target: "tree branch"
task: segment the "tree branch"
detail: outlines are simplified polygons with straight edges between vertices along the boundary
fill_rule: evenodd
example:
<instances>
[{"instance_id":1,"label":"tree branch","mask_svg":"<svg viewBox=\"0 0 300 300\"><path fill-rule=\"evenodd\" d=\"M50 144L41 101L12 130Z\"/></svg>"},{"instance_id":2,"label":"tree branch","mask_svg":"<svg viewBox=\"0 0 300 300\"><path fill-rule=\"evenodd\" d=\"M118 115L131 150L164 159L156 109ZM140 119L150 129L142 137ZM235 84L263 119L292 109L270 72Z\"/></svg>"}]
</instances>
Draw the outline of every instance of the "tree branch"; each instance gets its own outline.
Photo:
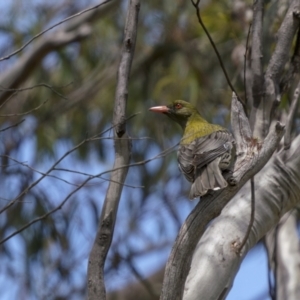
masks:
<instances>
[{"instance_id":1,"label":"tree branch","mask_svg":"<svg viewBox=\"0 0 300 300\"><path fill-rule=\"evenodd\" d=\"M184 300L190 300L199 299L199 295L204 299L224 299L231 287L233 280L246 253L274 226L285 213L300 203L300 157L297 152L300 145L300 135L294 141L290 150L286 153L280 152L275 157L257 176L256 191L256 205L254 222L249 237L243 251L242 256L236 254L236 250L246 231L248 226L251 207L251 195L249 186L245 186L229 203L223 210L220 216L211 223L200 241L194 253L190 271L186 282L185 289Z\"/></svg>"},{"instance_id":2,"label":"tree branch","mask_svg":"<svg viewBox=\"0 0 300 300\"><path fill-rule=\"evenodd\" d=\"M277 44L271 58L266 71L266 78L270 78L277 83L282 75L283 69L289 57L289 52L285 49L290 49L294 37L297 30L299 26L299 18L294 15L300 14L299 13L300 8L298 0L293 0L279 29L278 32Z\"/></svg>"},{"instance_id":3,"label":"tree branch","mask_svg":"<svg viewBox=\"0 0 300 300\"><path fill-rule=\"evenodd\" d=\"M264 1L262 0L257 0L259 1L254 1L253 8L254 17L253 15L252 37L251 58L252 88L251 86L252 92L251 94L254 99L250 99L252 104L250 116L250 122L252 130L254 129L254 125L256 122L257 109L263 98L263 83L264 77L263 79L262 57L263 59L262 50L263 24Z\"/></svg>"},{"instance_id":4,"label":"tree branch","mask_svg":"<svg viewBox=\"0 0 300 300\"><path fill-rule=\"evenodd\" d=\"M299 100L300 88L300 82L298 78L298 84L294 91L292 98L292 102L290 106L289 111L286 122L286 132L284 136L284 149L288 149L289 148L291 144L291 140L292 126L294 122L294 117L297 109L297 105Z\"/></svg>"},{"instance_id":5,"label":"tree branch","mask_svg":"<svg viewBox=\"0 0 300 300\"><path fill-rule=\"evenodd\" d=\"M300 261L299 257L299 241L297 229L297 215L296 210L285 214L281 219L277 227L269 232L266 237L266 244L268 251L269 259L273 256L273 261L269 264L272 265L273 272L276 272L275 279L276 277L276 292L277 299L297 299L300 293L300 285L297 279L300 275L299 266ZM273 252L276 247L276 253ZM276 268L274 267L276 262Z\"/></svg>"},{"instance_id":6,"label":"tree branch","mask_svg":"<svg viewBox=\"0 0 300 300\"><path fill-rule=\"evenodd\" d=\"M131 66L134 53L137 31L138 15L140 7L140 0L131 0L129 4L127 15L120 63L118 73L118 77L115 98L115 102L113 118L113 123L115 127L115 157L114 168L119 168L129 164L131 151L131 143L126 133L126 121L125 117L126 109L126 105L128 94L128 85ZM109 185L101 215L99 226L96 236L95 241L90 254L88 268L88 300L105 299L106 295L104 280L104 266L107 254L112 240L116 218L119 203L123 186L122 184L117 184L116 182L124 183L129 167L125 167L112 172L111 177L112 180Z\"/></svg>"},{"instance_id":7,"label":"tree branch","mask_svg":"<svg viewBox=\"0 0 300 300\"><path fill-rule=\"evenodd\" d=\"M273 54L268 65L265 76L264 87L265 96L258 109L259 114L255 126L254 134L259 137L264 137L268 131L270 122L276 117L274 113L280 101L280 92L279 87L284 67L289 57L289 49L291 48L292 42L299 25L299 18L294 16L299 14L299 0L293 0L280 27L278 34L278 40Z\"/></svg>"},{"instance_id":8,"label":"tree branch","mask_svg":"<svg viewBox=\"0 0 300 300\"><path fill-rule=\"evenodd\" d=\"M199 23L200 24L209 40L212 47L217 57L221 68L223 72L226 79L228 85L231 89L237 96L238 100L241 101L242 104L245 105L242 101L240 97L238 95L231 81L224 65L220 54L212 38L203 21L201 17L199 5L201 0L191 0L192 4L194 7L196 11L197 18Z\"/></svg>"},{"instance_id":9,"label":"tree branch","mask_svg":"<svg viewBox=\"0 0 300 300\"><path fill-rule=\"evenodd\" d=\"M257 143L257 141L252 139L250 134L251 132L249 124L241 104L234 93L232 100L232 126L237 145L237 159L230 181L231 185L220 191L204 196L194 209L190 214L182 226L174 245L166 267L162 292L161 296L161 300L181 300L185 281L190 269L193 251L204 232L209 222L220 214L223 208L245 183L261 169L271 157L284 133L284 127L278 123L277 125L273 127L263 144ZM240 242L236 246L236 250L239 248ZM204 297L203 299L210 299ZM218 299L217 297L211 299Z\"/></svg>"},{"instance_id":10,"label":"tree branch","mask_svg":"<svg viewBox=\"0 0 300 300\"><path fill-rule=\"evenodd\" d=\"M57 23L34 37L19 49L7 56L2 58L1 60L7 59L23 50L25 47L36 39L55 27L73 18L75 18L71 24L46 36L42 39L37 40L37 41L30 50L24 53L13 66L0 76L1 87L7 89L16 89L28 76L48 53L73 42L81 40L89 36L92 31L88 22L94 19L97 11L98 15L100 10L105 10L100 6L112 0L108 0L91 8L78 13L62 21ZM0 91L0 104L14 92L9 90L8 90ZM80 18L75 22L76 17ZM83 16L84 12L87 16Z\"/></svg>"}]
</instances>

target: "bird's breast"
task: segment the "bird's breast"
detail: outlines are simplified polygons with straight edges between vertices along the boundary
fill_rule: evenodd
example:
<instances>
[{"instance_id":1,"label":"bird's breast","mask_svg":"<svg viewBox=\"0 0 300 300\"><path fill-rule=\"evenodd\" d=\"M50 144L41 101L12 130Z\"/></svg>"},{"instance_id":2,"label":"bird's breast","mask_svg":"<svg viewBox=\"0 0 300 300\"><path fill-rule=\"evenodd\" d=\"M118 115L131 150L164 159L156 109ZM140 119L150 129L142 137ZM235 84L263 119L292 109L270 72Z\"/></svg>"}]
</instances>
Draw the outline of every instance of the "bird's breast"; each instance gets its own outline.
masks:
<instances>
[{"instance_id":1,"label":"bird's breast","mask_svg":"<svg viewBox=\"0 0 300 300\"><path fill-rule=\"evenodd\" d=\"M195 140L210 134L216 131L224 129L221 126L208 123L198 123L192 124L194 123L190 124L187 124L187 125L185 129L184 134L181 140L180 144L185 145L189 144Z\"/></svg>"}]
</instances>

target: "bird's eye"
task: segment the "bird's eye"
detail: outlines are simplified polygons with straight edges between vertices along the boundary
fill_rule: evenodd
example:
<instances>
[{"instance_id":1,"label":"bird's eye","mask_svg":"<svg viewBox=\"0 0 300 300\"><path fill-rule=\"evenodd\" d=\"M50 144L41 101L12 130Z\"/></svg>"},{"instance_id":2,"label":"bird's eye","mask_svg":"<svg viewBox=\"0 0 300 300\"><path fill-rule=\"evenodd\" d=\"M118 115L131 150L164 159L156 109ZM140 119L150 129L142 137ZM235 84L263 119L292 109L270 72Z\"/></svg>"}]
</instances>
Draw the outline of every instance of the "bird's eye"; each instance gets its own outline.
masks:
<instances>
[{"instance_id":1,"label":"bird's eye","mask_svg":"<svg viewBox=\"0 0 300 300\"><path fill-rule=\"evenodd\" d=\"M182 108L182 104L178 103L176 103L175 106L176 109L181 109Z\"/></svg>"}]
</instances>

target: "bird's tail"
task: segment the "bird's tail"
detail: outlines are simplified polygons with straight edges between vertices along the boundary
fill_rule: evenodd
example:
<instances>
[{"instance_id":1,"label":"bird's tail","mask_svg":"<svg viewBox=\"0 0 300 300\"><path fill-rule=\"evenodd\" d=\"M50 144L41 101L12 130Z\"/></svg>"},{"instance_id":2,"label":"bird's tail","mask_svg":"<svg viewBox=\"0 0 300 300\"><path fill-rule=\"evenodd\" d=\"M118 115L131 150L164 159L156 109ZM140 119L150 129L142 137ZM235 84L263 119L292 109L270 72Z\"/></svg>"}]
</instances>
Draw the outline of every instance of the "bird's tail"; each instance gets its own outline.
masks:
<instances>
[{"instance_id":1,"label":"bird's tail","mask_svg":"<svg viewBox=\"0 0 300 300\"><path fill-rule=\"evenodd\" d=\"M208 190L218 190L226 187L227 186L227 182L222 175L219 165L221 158L222 157L219 157L200 170L198 174L196 174L196 178L194 182L192 184L189 195L190 199L193 199L203 195L207 193Z\"/></svg>"}]
</instances>

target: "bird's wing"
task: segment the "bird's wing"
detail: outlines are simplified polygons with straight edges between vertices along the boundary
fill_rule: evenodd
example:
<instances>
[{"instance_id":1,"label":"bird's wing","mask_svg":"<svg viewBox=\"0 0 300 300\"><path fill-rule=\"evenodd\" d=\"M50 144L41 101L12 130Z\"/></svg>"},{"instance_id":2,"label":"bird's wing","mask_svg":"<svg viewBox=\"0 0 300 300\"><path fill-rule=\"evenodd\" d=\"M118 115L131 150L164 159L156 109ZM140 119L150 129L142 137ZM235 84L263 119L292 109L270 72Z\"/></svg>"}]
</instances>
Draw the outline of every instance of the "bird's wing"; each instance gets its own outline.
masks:
<instances>
[{"instance_id":1,"label":"bird's wing","mask_svg":"<svg viewBox=\"0 0 300 300\"><path fill-rule=\"evenodd\" d=\"M194 182L195 178L196 171L202 168L207 165L218 157L227 152L231 150L231 143L233 139L232 135L227 131L218 131L206 136L201 137L197 139L188 145L180 145L178 152L178 159L179 167L185 176L190 182Z\"/></svg>"}]
</instances>

